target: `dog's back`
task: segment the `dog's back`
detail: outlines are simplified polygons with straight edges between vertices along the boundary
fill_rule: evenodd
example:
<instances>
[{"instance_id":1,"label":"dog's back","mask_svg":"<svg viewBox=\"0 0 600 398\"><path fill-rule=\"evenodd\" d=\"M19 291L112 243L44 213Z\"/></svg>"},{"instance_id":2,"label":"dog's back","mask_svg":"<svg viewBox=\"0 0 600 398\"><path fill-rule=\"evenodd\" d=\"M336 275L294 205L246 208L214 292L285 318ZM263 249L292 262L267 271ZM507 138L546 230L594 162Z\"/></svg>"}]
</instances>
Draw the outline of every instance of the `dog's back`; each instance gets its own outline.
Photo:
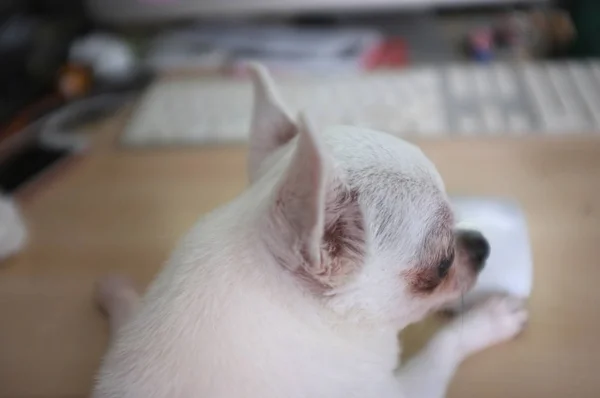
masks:
<instances>
[{"instance_id":1,"label":"dog's back","mask_svg":"<svg viewBox=\"0 0 600 398\"><path fill-rule=\"evenodd\" d=\"M325 313L320 306L297 289L292 276L279 272L269 255L260 251L260 236L244 227L250 217L245 205L251 198L243 196L204 219L184 240L171 261L151 286L139 311L122 330L107 354L100 372L95 398L159 398L302 397L364 397L374 386L369 381L391 371L396 363L395 353L390 350L390 339L395 340L395 332L381 332L380 338L373 338L374 330L343 330L332 331L339 320L332 314ZM245 195L260 195L259 191L249 190Z\"/></svg>"}]
</instances>

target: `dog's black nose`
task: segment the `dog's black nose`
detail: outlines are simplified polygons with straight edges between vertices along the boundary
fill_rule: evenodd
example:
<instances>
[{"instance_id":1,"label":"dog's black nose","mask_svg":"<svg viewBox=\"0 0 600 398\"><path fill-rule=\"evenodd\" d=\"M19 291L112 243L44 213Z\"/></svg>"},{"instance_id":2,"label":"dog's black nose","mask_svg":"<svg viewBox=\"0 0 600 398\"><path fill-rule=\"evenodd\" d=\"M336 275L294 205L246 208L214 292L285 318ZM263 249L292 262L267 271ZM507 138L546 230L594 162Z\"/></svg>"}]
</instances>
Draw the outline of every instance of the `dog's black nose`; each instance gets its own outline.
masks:
<instances>
[{"instance_id":1,"label":"dog's black nose","mask_svg":"<svg viewBox=\"0 0 600 398\"><path fill-rule=\"evenodd\" d=\"M464 247L468 254L471 263L476 270L479 271L483 268L490 254L490 246L488 240L479 232L470 230L464 232L462 235L462 239Z\"/></svg>"}]
</instances>

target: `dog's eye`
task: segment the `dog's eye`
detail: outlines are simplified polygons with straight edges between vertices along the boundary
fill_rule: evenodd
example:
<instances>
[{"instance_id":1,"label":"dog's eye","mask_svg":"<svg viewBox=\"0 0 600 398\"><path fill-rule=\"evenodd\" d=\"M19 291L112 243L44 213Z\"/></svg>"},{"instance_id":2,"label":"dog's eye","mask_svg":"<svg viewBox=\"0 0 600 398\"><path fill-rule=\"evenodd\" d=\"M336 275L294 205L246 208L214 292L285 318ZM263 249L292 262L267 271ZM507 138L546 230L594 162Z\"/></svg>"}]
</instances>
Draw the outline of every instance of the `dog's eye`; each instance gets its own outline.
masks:
<instances>
[{"instance_id":1,"label":"dog's eye","mask_svg":"<svg viewBox=\"0 0 600 398\"><path fill-rule=\"evenodd\" d=\"M443 260L438 266L438 274L440 278L442 278L446 277L452 265L454 260L453 256L450 256Z\"/></svg>"}]
</instances>

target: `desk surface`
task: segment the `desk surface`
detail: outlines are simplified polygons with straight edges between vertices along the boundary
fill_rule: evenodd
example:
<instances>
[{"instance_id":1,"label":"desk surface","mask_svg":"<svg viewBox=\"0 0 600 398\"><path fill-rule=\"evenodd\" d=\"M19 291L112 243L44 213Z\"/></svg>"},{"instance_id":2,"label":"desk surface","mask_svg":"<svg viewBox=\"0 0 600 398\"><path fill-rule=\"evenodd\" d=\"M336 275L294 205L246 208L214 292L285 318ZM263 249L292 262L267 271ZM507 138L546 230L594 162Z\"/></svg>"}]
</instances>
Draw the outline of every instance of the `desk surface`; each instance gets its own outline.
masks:
<instances>
[{"instance_id":1,"label":"desk surface","mask_svg":"<svg viewBox=\"0 0 600 398\"><path fill-rule=\"evenodd\" d=\"M111 122L97 129L100 143L91 153L74 162L21 201L31 232L31 242L27 250L0 266L0 397L72 398L86 396L95 370L106 345L107 326L91 302L92 285L96 278L110 271L120 271L133 275L143 286L152 278L180 236L193 224L197 217L236 195L245 186L245 148L129 151L115 148L111 141L118 126ZM597 366L600 360L600 311L597 304L600 300L600 139L557 140L429 142L420 145L439 167L450 193L507 196L519 200L527 213L536 263L534 292L531 302L531 323L525 334L518 340L473 357L463 365L451 388L450 397L550 397L559 396L598 397L600 387Z\"/></svg>"}]
</instances>

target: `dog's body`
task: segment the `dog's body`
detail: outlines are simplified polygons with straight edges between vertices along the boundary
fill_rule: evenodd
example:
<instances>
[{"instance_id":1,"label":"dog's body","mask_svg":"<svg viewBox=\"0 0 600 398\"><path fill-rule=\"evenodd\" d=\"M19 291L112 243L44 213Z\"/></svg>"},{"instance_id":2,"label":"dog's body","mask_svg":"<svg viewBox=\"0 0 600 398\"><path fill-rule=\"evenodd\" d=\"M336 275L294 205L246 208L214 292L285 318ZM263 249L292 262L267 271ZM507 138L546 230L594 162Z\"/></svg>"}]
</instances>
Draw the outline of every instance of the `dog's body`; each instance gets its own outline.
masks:
<instances>
[{"instance_id":1,"label":"dog's body","mask_svg":"<svg viewBox=\"0 0 600 398\"><path fill-rule=\"evenodd\" d=\"M263 70L254 70L257 89L250 158L251 186L238 198L204 218L187 237L169 263L150 288L142 304L122 280L108 280L100 287L100 301L111 317L113 338L94 393L96 398L260 398L442 397L456 366L468 354L516 335L527 317L520 302L499 296L472 310L456 325L451 325L441 332L421 355L403 367L399 367L398 331L470 288L487 255L485 239L470 232L453 232L453 220L441 180L434 167L417 148L385 134L347 127L334 127L318 134L304 121L295 123L281 105Z\"/></svg>"}]
</instances>

